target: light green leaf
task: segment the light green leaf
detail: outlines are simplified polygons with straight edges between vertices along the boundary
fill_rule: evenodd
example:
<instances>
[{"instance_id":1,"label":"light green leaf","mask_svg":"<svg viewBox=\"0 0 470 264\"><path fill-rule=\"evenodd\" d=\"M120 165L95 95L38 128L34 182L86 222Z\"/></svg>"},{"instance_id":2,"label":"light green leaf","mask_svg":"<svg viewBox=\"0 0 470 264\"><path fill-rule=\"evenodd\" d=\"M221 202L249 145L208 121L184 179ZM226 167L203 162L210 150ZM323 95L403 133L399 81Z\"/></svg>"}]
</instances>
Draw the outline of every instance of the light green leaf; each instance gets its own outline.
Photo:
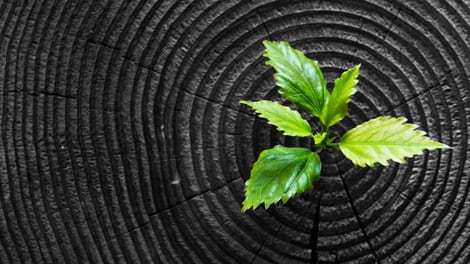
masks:
<instances>
[{"instance_id":1,"label":"light green leaf","mask_svg":"<svg viewBox=\"0 0 470 264\"><path fill-rule=\"evenodd\" d=\"M314 140L314 143L317 145L319 145L327 138L328 134L329 133L324 132L322 133L317 133L313 136Z\"/></svg>"},{"instance_id":2,"label":"light green leaf","mask_svg":"<svg viewBox=\"0 0 470 264\"><path fill-rule=\"evenodd\" d=\"M312 130L308 122L301 117L300 113L286 106L281 105L280 103L266 100L262 100L257 102L243 101L240 102L251 107L258 113L260 117L267 119L269 124L276 126L279 130L284 132L284 135L291 136L308 137L312 137Z\"/></svg>"},{"instance_id":3,"label":"light green leaf","mask_svg":"<svg viewBox=\"0 0 470 264\"><path fill-rule=\"evenodd\" d=\"M279 42L263 41L266 49L265 57L269 58L266 64L272 66L276 72L274 76L277 85L281 88L279 91L282 95L300 107L308 111L313 115L319 117L326 102L328 91L326 87L326 82L320 69L317 61L309 59L302 52L291 47L289 43L285 42Z\"/></svg>"},{"instance_id":4,"label":"light green leaf","mask_svg":"<svg viewBox=\"0 0 470 264\"><path fill-rule=\"evenodd\" d=\"M289 199L306 191L311 190L313 182L319 177L321 170L321 163L318 155L305 148L287 147L278 145L273 148L265 150L260 154L250 173L250 178L245 184L245 199L243 202L242 212L251 208L255 209L263 202L266 209L272 204L282 200L283 204Z\"/></svg>"},{"instance_id":5,"label":"light green leaf","mask_svg":"<svg viewBox=\"0 0 470 264\"><path fill-rule=\"evenodd\" d=\"M360 64L342 73L340 77L335 80L335 84L331 94L328 101L324 106L320 119L323 125L327 128L342 120L345 116L347 112L348 108L348 104L352 95L358 90L354 89L358 82L357 78L358 78L360 68Z\"/></svg>"},{"instance_id":6,"label":"light green leaf","mask_svg":"<svg viewBox=\"0 0 470 264\"><path fill-rule=\"evenodd\" d=\"M450 148L446 145L432 140L425 136L425 132L419 130L415 130L418 126L414 124L404 123L407 119L402 117L398 118L387 116L383 116L368 121L356 127L345 133L340 142L339 146L344 155L355 164L363 167L368 166L372 166L377 162L386 166L388 165L388 160L392 160L401 163L405 162L404 158L412 156L416 154L421 154L424 149L433 150L431 149Z\"/></svg>"}]
</instances>

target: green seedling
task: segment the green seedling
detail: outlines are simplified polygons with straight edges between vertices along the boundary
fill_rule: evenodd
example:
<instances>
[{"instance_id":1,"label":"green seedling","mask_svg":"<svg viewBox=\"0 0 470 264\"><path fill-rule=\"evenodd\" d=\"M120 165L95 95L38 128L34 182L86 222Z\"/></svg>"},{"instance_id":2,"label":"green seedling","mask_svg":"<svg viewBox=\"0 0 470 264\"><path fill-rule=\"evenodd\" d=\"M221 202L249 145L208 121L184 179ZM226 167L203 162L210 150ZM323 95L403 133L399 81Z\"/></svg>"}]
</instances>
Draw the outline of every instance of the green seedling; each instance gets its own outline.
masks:
<instances>
[{"instance_id":1,"label":"green seedling","mask_svg":"<svg viewBox=\"0 0 470 264\"><path fill-rule=\"evenodd\" d=\"M361 64L357 65L344 72L335 81L331 93L327 88L326 83L317 61L308 58L302 52L291 47L288 42L263 41L267 53L263 55L269 59L266 63L275 69L274 78L279 89L279 93L297 106L319 120L319 130L314 133L308 121L303 118L299 112L277 102L267 100L255 101L241 101L241 103L250 106L263 118L267 119L268 123L275 126L287 136L308 137L314 140L315 150L297 147L287 147L279 145L261 152L250 173L250 177L245 184L245 197L242 210L255 209L264 202L265 208L280 201L284 203L290 199L312 189L314 181L321 176L321 162L318 153L328 147L336 147L354 164L362 167L371 166L378 163L387 167L389 159L403 164L406 158L421 153L426 149L430 150L444 148L449 148L447 145L434 141L425 136L425 132L416 129L417 125L406 123L407 119L403 117L380 116L359 125L348 131L339 139L330 136L330 128L346 116L351 96L355 93Z\"/></svg>"}]
</instances>

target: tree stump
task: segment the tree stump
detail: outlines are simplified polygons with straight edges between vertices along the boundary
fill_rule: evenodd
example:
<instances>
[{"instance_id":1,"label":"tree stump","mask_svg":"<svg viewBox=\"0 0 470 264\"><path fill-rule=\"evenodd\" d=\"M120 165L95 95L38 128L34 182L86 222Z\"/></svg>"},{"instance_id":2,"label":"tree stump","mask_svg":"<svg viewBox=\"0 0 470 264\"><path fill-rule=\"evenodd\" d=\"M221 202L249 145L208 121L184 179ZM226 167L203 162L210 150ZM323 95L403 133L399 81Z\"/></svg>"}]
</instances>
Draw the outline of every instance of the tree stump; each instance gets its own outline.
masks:
<instances>
[{"instance_id":1,"label":"tree stump","mask_svg":"<svg viewBox=\"0 0 470 264\"><path fill-rule=\"evenodd\" d=\"M239 1L193 0L24 1L4 0L0 2L0 263L453 263L470 263L469 129L470 121L470 3L463 0L441 1L254 0ZM312 192L283 204L242 213L243 188L251 167L260 152L277 144L312 147L311 140L285 137L238 101L268 99L287 103L277 92L271 68L265 65L263 39L287 41L319 62L329 84L345 69L361 62L358 92L354 95L347 118L333 129L338 136L358 124L380 115L404 116L427 132L430 137L454 148L447 150L433 151L408 159L407 163L363 169L353 166L337 149L322 154L323 171Z\"/></svg>"}]
</instances>

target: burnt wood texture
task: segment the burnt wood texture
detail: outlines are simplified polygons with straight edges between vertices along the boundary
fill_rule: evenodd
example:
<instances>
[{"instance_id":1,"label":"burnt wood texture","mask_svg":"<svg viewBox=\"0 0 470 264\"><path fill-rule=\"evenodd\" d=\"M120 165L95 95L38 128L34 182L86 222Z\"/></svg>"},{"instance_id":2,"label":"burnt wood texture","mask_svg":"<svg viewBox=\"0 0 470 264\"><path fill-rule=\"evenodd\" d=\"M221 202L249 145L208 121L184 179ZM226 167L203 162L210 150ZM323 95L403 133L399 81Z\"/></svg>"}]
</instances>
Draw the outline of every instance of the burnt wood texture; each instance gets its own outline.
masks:
<instances>
[{"instance_id":1,"label":"burnt wood texture","mask_svg":"<svg viewBox=\"0 0 470 264\"><path fill-rule=\"evenodd\" d=\"M243 0L232 1L212 0L60 0L56 1L0 0L0 263L453 263L470 264L470 171L469 167L470 85L470 2L466 0L440 1L328 0ZM260 152L277 144L312 147L312 141L284 136L238 101L268 99L286 102L277 92L270 67L266 66L262 41L266 39L287 41L319 62L330 87L339 73L358 63L362 63L358 91L351 102L348 116L332 131L338 135L360 123L381 115L405 116L435 139L454 147L447 150L426 152L403 163L364 169L353 166L337 149L322 153L323 171L312 192L282 205L242 213L243 188L251 167Z\"/></svg>"}]
</instances>

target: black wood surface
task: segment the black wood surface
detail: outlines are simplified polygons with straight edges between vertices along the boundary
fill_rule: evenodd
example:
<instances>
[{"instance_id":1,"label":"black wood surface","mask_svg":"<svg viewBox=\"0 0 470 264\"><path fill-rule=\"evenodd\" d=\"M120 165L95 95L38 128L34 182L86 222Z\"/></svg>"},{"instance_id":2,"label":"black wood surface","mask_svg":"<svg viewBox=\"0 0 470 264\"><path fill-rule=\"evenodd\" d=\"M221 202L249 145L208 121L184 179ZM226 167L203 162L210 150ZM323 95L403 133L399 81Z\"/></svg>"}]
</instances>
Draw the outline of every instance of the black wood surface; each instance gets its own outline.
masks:
<instances>
[{"instance_id":1,"label":"black wood surface","mask_svg":"<svg viewBox=\"0 0 470 264\"><path fill-rule=\"evenodd\" d=\"M391 1L377 0L319 0L315 1L229 0L82 0L0 0L0 263L316 263L470 263L469 129L470 121L470 2L465 0ZM292 146L313 146L310 140L285 137L238 101L266 99L285 101L277 92L270 68L264 64L262 41L266 39L288 41L318 61L330 85L341 71L362 62L359 91L354 97L348 116L334 131L337 135L358 124L380 115L404 116L416 123L432 137L453 147L449 150L426 152L401 164L364 169L356 168L335 149L322 154L323 172L311 193L283 204L242 214L243 186L260 151L280 143Z\"/></svg>"}]
</instances>

